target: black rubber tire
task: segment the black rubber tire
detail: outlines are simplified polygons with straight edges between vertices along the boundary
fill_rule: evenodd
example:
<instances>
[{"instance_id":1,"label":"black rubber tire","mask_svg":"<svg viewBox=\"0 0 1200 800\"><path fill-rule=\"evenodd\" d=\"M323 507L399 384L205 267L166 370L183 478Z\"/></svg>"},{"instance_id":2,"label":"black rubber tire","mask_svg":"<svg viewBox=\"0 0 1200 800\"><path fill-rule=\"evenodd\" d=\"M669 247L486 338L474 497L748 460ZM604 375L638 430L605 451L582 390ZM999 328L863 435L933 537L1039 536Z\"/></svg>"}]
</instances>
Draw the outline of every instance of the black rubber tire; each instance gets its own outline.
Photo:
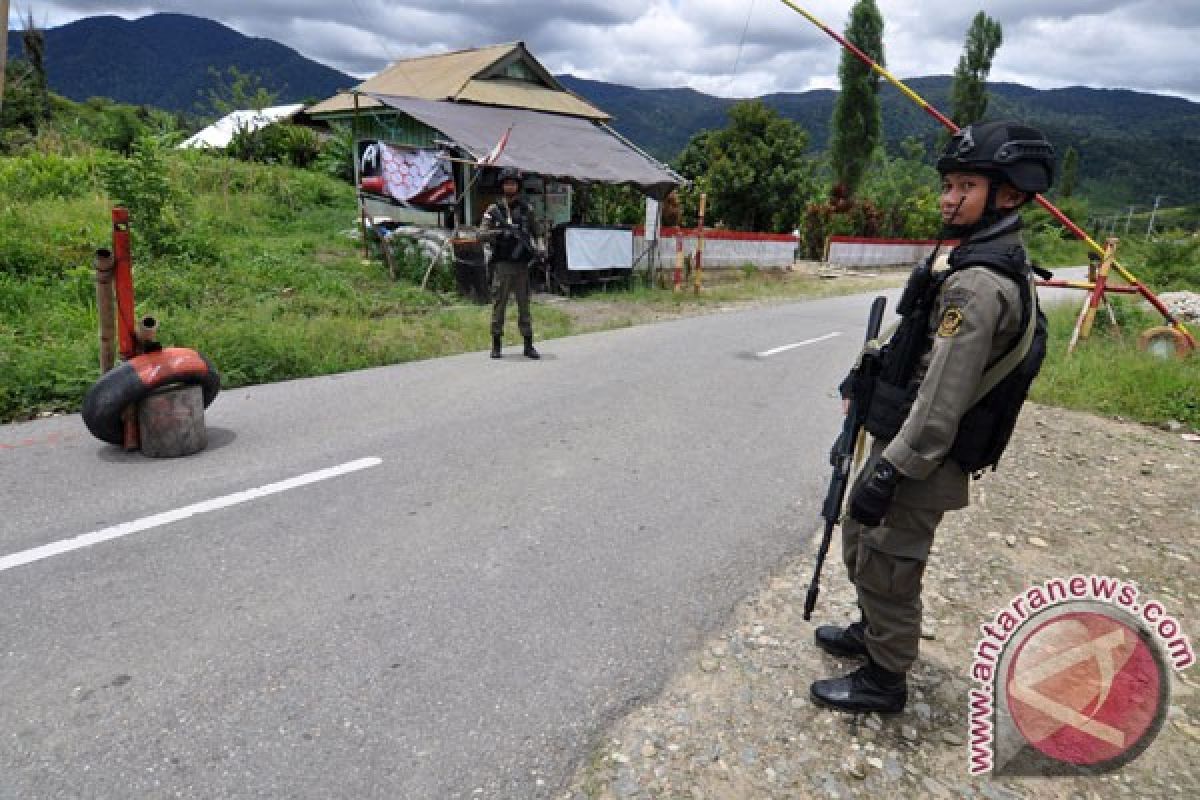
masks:
<instances>
[{"instance_id":1,"label":"black rubber tire","mask_svg":"<svg viewBox=\"0 0 1200 800\"><path fill-rule=\"evenodd\" d=\"M187 348L168 348L167 350L142 355L121 363L106 373L88 390L83 403L82 416L87 429L100 440L119 446L123 441L122 413L125 408L139 402L156 389L173 384L198 385L202 388L203 404L207 409L220 390L220 375L210 361L201 354L188 350L203 362L205 369L157 369L152 379L144 381L138 370L139 366L155 358L162 359L161 353L185 350Z\"/></svg>"}]
</instances>

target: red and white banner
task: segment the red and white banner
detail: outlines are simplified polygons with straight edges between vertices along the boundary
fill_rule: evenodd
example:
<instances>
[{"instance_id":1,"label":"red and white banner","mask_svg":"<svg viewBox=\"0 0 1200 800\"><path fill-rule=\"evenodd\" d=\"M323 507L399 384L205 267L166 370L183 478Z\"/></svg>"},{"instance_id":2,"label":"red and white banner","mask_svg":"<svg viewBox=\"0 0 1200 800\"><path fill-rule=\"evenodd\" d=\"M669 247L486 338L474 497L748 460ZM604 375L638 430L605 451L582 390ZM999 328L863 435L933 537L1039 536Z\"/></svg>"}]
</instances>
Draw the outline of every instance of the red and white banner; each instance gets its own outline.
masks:
<instances>
[{"instance_id":1,"label":"red and white banner","mask_svg":"<svg viewBox=\"0 0 1200 800\"><path fill-rule=\"evenodd\" d=\"M452 204L455 200L455 186L448 160L437 150L401 148L381 142L365 143L360 158L360 186L366 191L387 195L406 205L426 206Z\"/></svg>"}]
</instances>

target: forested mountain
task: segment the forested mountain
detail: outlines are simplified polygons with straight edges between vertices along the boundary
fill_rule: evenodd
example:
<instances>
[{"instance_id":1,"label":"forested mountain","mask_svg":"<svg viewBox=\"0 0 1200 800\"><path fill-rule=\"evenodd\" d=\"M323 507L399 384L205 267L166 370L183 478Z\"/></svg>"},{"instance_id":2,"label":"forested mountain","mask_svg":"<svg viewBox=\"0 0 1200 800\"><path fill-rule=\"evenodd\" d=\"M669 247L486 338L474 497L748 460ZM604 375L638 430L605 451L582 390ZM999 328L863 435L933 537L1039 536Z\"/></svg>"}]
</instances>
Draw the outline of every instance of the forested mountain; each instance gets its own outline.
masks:
<instances>
[{"instance_id":1,"label":"forested mountain","mask_svg":"<svg viewBox=\"0 0 1200 800\"><path fill-rule=\"evenodd\" d=\"M1183 99L1134 91L1077 87L1041 90L1013 83L989 83L991 118L1011 117L1024 119L1043 129L1062 155L1070 145L1080 153L1079 189L1103 204L1147 203L1156 195L1168 195L1172 204L1200 203L1200 104ZM564 85L616 116L615 127L657 157L671 159L699 129L724 127L728 108L738 101L683 89L645 90L557 75ZM836 95L832 89L764 95L762 101L808 130L813 150L825 149ZM885 134L891 149L908 136L918 136L931 151L942 126L886 82L880 89ZM949 110L951 78L947 75L908 79L904 82L936 108Z\"/></svg>"},{"instance_id":2,"label":"forested mountain","mask_svg":"<svg viewBox=\"0 0 1200 800\"><path fill-rule=\"evenodd\" d=\"M269 39L247 37L219 23L190 15L161 13L130 21L114 16L89 17L45 31L47 78L52 90L78 102L97 95L132 104L149 105L173 111L197 111L206 90L213 85L210 68L224 74L230 66L259 78L263 87L276 94L279 103L302 102L308 99L322 99L358 83L357 79L302 56L294 50ZM20 31L9 33L9 58L22 56Z\"/></svg>"},{"instance_id":3,"label":"forested mountain","mask_svg":"<svg viewBox=\"0 0 1200 800\"><path fill-rule=\"evenodd\" d=\"M211 83L210 68L223 72L231 65L256 77L284 103L323 98L358 82L354 78L313 61L271 40L247 37L215 21L179 14L156 14L132 21L110 16L88 18L46 31L46 64L51 89L75 100L101 96L178 111L193 111ZM1166 195L1171 204L1200 203L1200 105L1183 99L1125 90L1071 88L1040 90L1012 83L990 83L990 117L1020 117L1042 128L1062 153L1071 145L1080 153L1079 190L1101 205L1148 202L1156 195ZM703 129L723 127L732 101L688 89L641 89L560 75L561 83L615 116L614 127L654 155L669 160L677 155L692 135ZM825 149L836 92L830 90L765 95L761 100L807 129L814 152ZM919 136L932 148L941 126L885 82L880 86L885 134L892 147L907 136ZM951 79L946 76L912 78L905 82L937 108L948 110ZM20 32L9 34L10 55L20 56Z\"/></svg>"}]
</instances>

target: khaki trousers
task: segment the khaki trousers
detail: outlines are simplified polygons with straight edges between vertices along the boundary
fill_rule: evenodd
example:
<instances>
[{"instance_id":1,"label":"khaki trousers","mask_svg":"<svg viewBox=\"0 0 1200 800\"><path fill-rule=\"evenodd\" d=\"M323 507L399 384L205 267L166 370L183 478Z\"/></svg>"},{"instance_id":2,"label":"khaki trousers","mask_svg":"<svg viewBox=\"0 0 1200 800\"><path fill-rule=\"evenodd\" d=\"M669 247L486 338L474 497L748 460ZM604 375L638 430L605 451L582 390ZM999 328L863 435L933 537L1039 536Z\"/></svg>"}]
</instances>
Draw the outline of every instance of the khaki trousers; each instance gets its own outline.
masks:
<instances>
[{"instance_id":1,"label":"khaki trousers","mask_svg":"<svg viewBox=\"0 0 1200 800\"><path fill-rule=\"evenodd\" d=\"M530 306L530 287L528 266L522 263L505 261L497 261L494 265L496 285L493 303L491 323L491 333L493 337L502 336L509 293L515 294L518 308L518 328L523 338L532 338L533 334Z\"/></svg>"},{"instance_id":2,"label":"khaki trousers","mask_svg":"<svg viewBox=\"0 0 1200 800\"><path fill-rule=\"evenodd\" d=\"M842 547L849 578L856 588L858 601L866 621L865 642L870 658L881 667L892 672L908 672L917 657L921 630L922 603L921 599L922 579L935 531L944 514L941 510L917 509L894 502L880 526L869 529L847 515L842 522Z\"/></svg>"}]
</instances>

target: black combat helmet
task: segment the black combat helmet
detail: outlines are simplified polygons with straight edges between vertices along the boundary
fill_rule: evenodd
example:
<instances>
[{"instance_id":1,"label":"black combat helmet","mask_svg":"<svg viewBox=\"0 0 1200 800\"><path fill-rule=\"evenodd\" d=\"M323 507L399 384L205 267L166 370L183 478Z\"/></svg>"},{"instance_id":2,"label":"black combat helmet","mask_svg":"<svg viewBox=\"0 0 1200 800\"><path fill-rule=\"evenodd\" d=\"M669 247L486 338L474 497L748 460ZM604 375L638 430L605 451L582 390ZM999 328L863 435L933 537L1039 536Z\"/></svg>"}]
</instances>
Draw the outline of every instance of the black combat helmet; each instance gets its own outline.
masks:
<instances>
[{"instance_id":1,"label":"black combat helmet","mask_svg":"<svg viewBox=\"0 0 1200 800\"><path fill-rule=\"evenodd\" d=\"M509 179L520 182L520 173L515 167L505 167L500 170L498 182L501 184Z\"/></svg>"},{"instance_id":2,"label":"black combat helmet","mask_svg":"<svg viewBox=\"0 0 1200 800\"><path fill-rule=\"evenodd\" d=\"M1038 130L1015 121L999 121L972 124L961 129L950 140L935 165L940 175L955 171L999 175L1018 190L1029 193L1042 193L1052 185L1055 171L1055 153L1053 147Z\"/></svg>"}]
</instances>

